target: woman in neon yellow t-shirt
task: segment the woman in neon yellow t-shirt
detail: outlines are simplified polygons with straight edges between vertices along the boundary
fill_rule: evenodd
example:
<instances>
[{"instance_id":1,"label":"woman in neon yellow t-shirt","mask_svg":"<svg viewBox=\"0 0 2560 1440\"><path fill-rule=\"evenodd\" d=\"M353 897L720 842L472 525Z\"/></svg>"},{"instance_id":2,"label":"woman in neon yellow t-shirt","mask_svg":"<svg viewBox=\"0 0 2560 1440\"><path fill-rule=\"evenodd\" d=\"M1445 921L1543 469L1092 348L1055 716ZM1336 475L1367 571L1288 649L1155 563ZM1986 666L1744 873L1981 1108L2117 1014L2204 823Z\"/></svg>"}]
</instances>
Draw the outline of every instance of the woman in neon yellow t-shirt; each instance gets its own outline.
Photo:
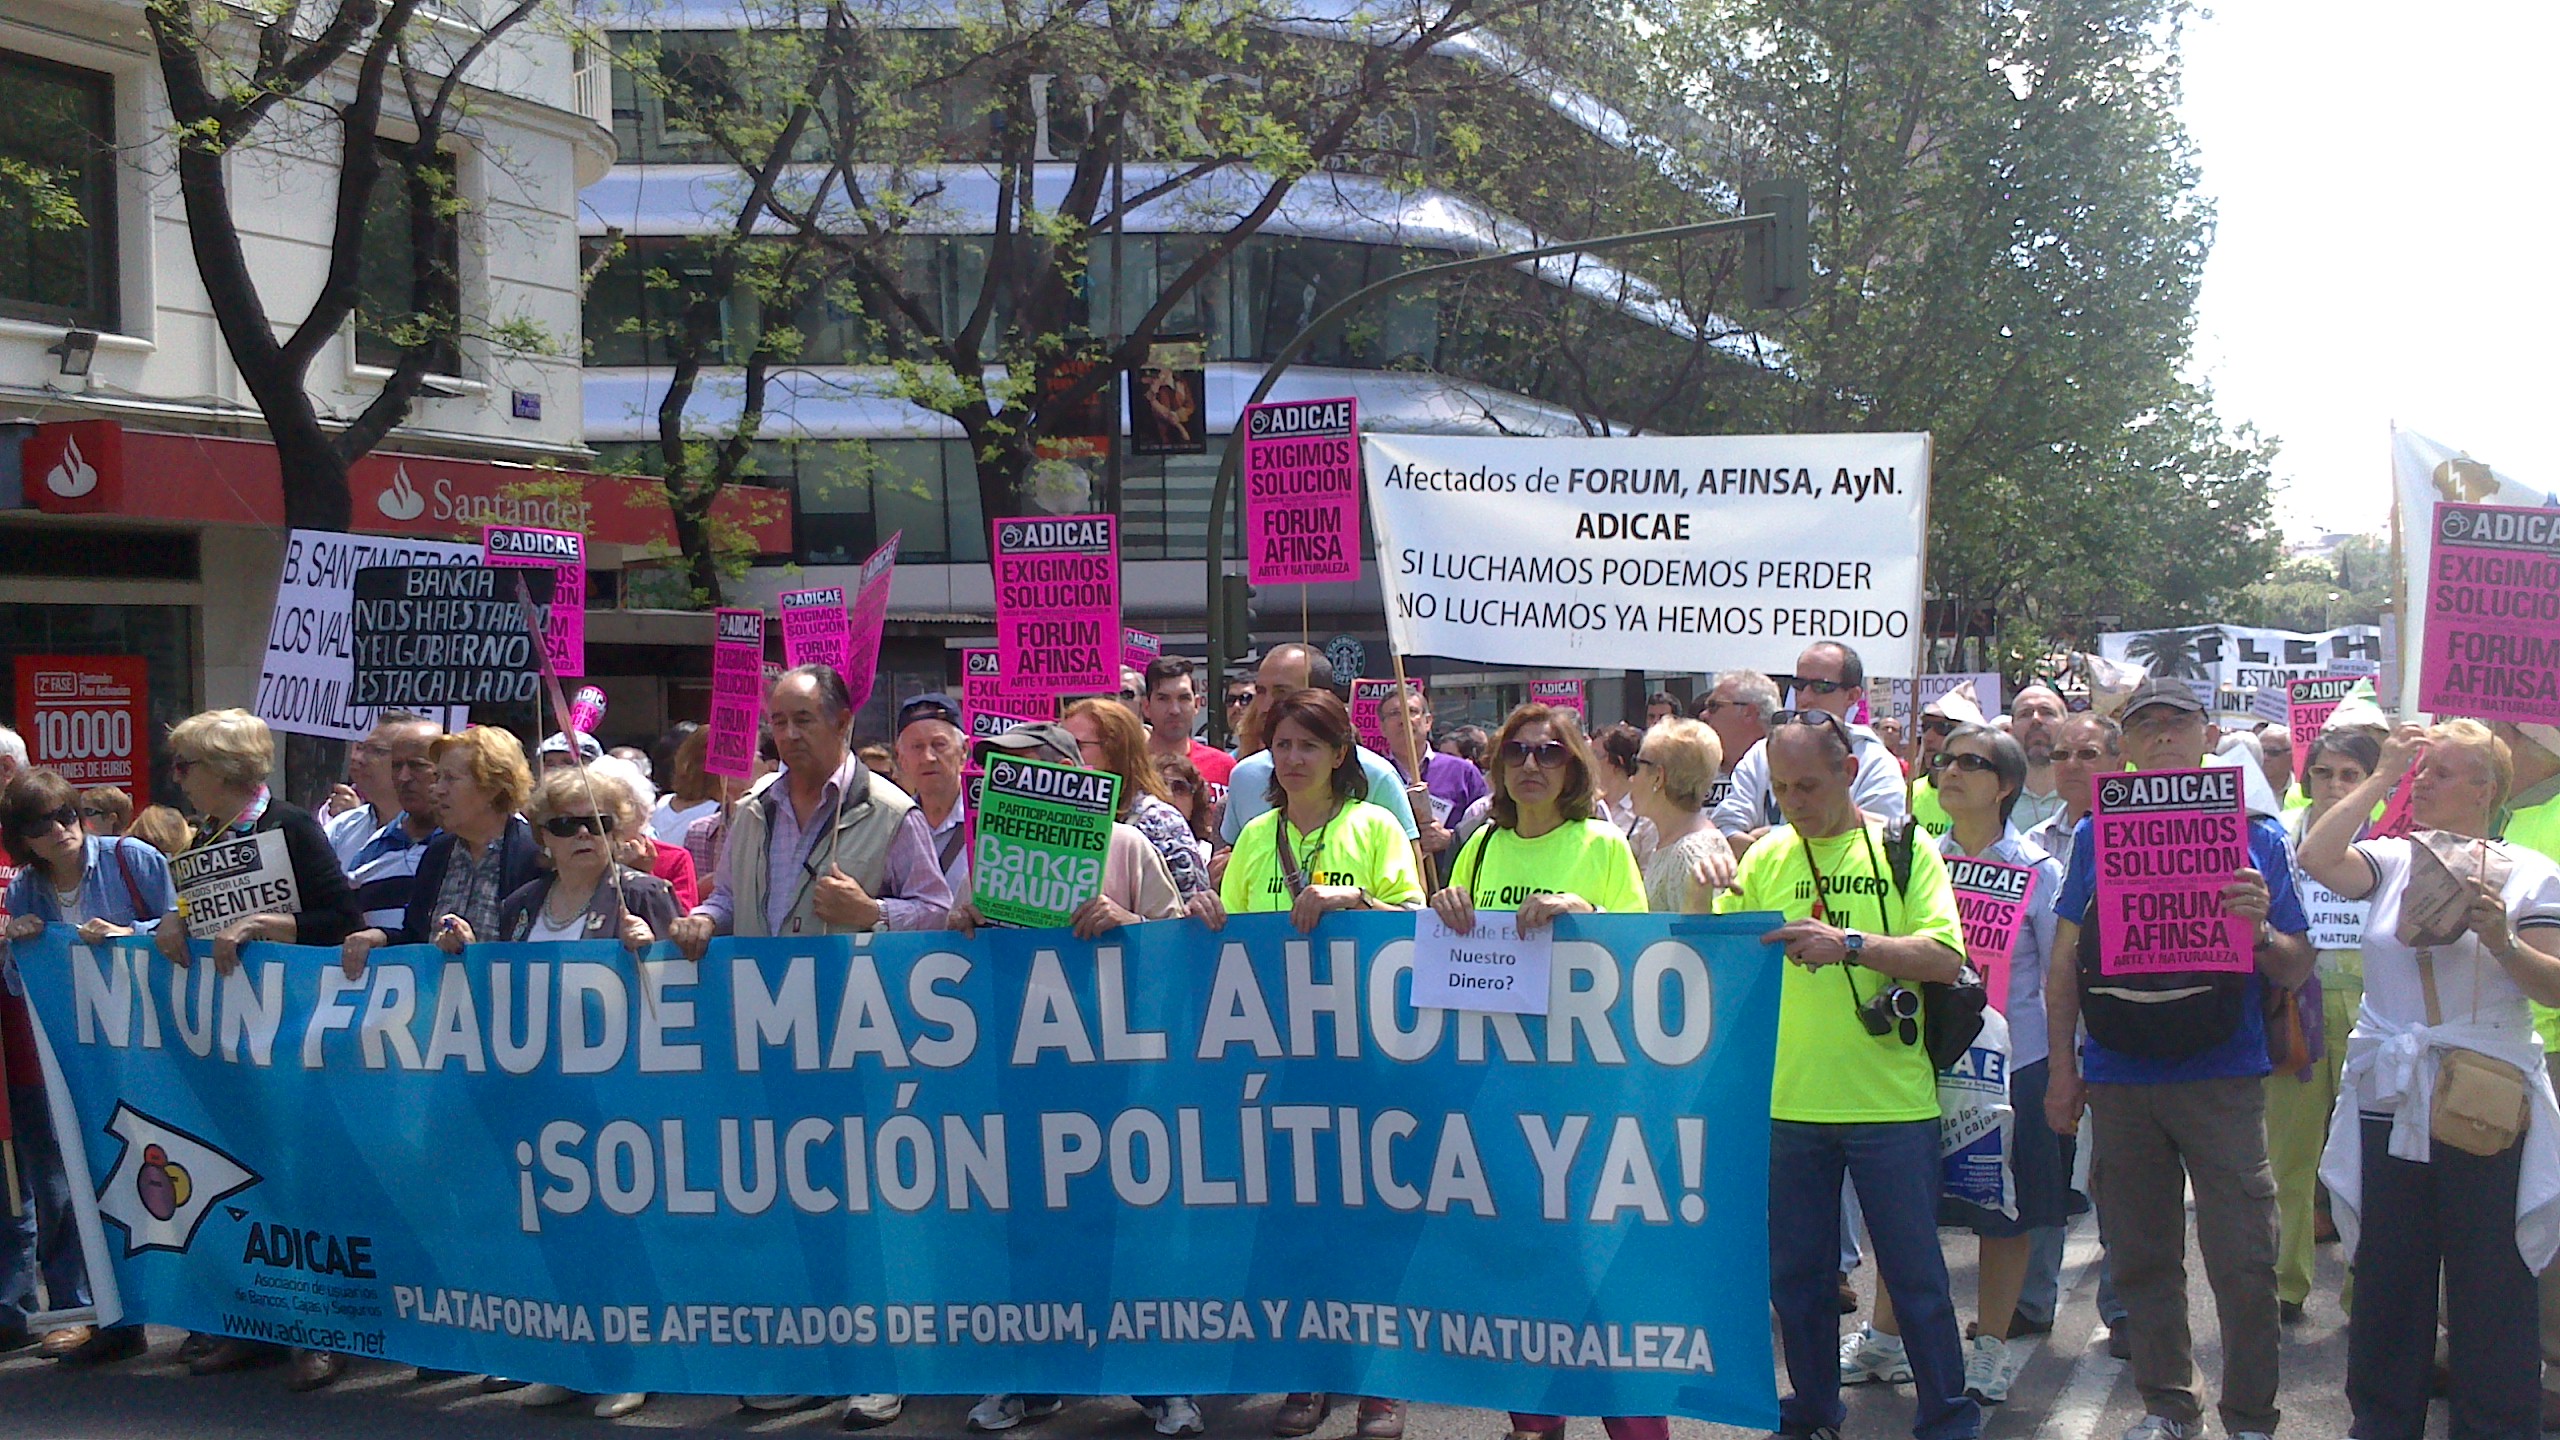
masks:
<instances>
[{"instance_id":1,"label":"woman in neon yellow t-shirt","mask_svg":"<svg viewBox=\"0 0 2560 1440\"><path fill-rule=\"evenodd\" d=\"M1490 821L1463 846L1452 868L1453 883L1431 896L1432 909L1455 931L1472 931L1476 910L1515 910L1522 931L1550 924L1557 915L1647 911L1642 875L1621 830L1594 815L1598 800L1592 755L1577 723L1564 712L1535 703L1513 709L1492 746ZM1667 1418L1654 1416L1612 1416L1603 1418L1611 1440L1669 1440ZM1561 1440L1566 1416L1512 1412L1510 1440Z\"/></svg>"},{"instance_id":2,"label":"woman in neon yellow t-shirt","mask_svg":"<svg viewBox=\"0 0 2560 1440\"><path fill-rule=\"evenodd\" d=\"M1549 924L1556 915L1647 911L1642 876L1622 832L1597 815L1592 755L1577 725L1563 712L1529 703L1513 709L1496 740L1489 824L1472 836L1452 865L1452 883L1432 896L1432 906L1455 931L1471 931L1475 909L1514 910L1524 931Z\"/></svg>"},{"instance_id":3,"label":"woman in neon yellow t-shirt","mask_svg":"<svg viewBox=\"0 0 2560 1440\"><path fill-rule=\"evenodd\" d=\"M1268 809L1244 827L1229 858L1217 897L1194 897L1193 911L1218 924L1226 913L1289 911L1299 930L1311 930L1325 913L1338 910L1408 910L1418 908L1422 895L1410 843L1390 812L1365 800L1367 782L1358 758L1354 728L1344 704L1327 690L1295 691L1273 706L1266 718L1273 772Z\"/></svg>"}]
</instances>

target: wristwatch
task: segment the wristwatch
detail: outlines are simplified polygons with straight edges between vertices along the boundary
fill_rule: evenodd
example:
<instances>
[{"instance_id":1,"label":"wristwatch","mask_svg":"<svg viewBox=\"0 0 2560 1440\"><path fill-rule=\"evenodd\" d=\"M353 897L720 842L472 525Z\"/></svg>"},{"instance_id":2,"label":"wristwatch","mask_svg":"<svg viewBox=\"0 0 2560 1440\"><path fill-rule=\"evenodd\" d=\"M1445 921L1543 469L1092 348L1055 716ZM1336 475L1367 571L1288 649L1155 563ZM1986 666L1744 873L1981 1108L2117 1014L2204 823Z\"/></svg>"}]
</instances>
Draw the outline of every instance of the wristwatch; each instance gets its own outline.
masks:
<instances>
[{"instance_id":1,"label":"wristwatch","mask_svg":"<svg viewBox=\"0 0 2560 1440\"><path fill-rule=\"evenodd\" d=\"M1847 930L1843 932L1842 941L1846 952L1844 962L1850 964L1862 964L1863 949L1867 938L1863 933L1855 930Z\"/></svg>"}]
</instances>

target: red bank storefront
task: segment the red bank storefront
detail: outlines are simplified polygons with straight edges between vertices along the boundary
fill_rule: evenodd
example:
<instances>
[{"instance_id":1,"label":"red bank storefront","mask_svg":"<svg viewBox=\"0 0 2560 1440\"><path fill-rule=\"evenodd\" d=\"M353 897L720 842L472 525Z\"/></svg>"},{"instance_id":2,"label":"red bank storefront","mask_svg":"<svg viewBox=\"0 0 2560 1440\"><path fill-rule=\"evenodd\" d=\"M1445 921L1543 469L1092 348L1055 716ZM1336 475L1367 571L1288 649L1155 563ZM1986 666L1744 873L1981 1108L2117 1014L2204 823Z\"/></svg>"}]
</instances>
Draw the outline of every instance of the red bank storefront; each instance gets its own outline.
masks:
<instances>
[{"instance_id":1,"label":"red bank storefront","mask_svg":"<svg viewBox=\"0 0 2560 1440\"><path fill-rule=\"evenodd\" d=\"M39 761L160 790L158 746L170 723L204 707L252 704L286 531L277 453L265 441L139 430L106 419L0 427L0 687L0 716L21 729ZM662 488L647 480L450 457L381 452L358 461L349 476L355 532L476 541L487 524L525 525L580 532L589 539L589 679L609 695L608 735L645 735L688 706L669 694L708 672L709 617L644 608L671 585L675 535ZM788 553L792 525L787 491L741 489L722 496L716 520L768 553Z\"/></svg>"}]
</instances>

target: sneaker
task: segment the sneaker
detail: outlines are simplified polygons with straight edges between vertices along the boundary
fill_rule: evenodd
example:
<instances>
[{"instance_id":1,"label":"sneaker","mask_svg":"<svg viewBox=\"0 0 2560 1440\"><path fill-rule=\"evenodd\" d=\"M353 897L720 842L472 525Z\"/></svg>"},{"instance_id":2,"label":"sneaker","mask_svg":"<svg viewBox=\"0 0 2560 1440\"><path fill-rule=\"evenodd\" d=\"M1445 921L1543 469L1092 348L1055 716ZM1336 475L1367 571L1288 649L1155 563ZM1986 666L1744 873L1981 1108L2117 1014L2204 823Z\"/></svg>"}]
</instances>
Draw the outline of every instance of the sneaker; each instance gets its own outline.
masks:
<instances>
[{"instance_id":1,"label":"sneaker","mask_svg":"<svg viewBox=\"0 0 2560 1440\"><path fill-rule=\"evenodd\" d=\"M2148 1415L2124 1433L2121 1440L2188 1440L2202 1433L2202 1423L2182 1424L2157 1415Z\"/></svg>"},{"instance_id":2,"label":"sneaker","mask_svg":"<svg viewBox=\"0 0 2560 1440\"><path fill-rule=\"evenodd\" d=\"M584 1398L580 1393L561 1385L544 1382L528 1384L517 1391L517 1403L528 1408L545 1408L567 1404Z\"/></svg>"},{"instance_id":3,"label":"sneaker","mask_svg":"<svg viewBox=\"0 0 2560 1440\"><path fill-rule=\"evenodd\" d=\"M1205 1419L1191 1396L1175 1395L1166 1397L1158 1404L1145 1407L1159 1435L1174 1437L1203 1434L1205 1430Z\"/></svg>"},{"instance_id":4,"label":"sneaker","mask_svg":"<svg viewBox=\"0 0 2560 1440\"><path fill-rule=\"evenodd\" d=\"M1981 1404L1996 1406L2005 1402L2015 1371L2006 1342L1990 1336L1976 1336L1968 1343L1964 1371L1964 1392Z\"/></svg>"},{"instance_id":5,"label":"sneaker","mask_svg":"<svg viewBox=\"0 0 2560 1440\"><path fill-rule=\"evenodd\" d=\"M622 1392L603 1395L597 1399L592 1413L599 1419L617 1419L635 1413L645 1406L650 1397L649 1392Z\"/></svg>"},{"instance_id":6,"label":"sneaker","mask_svg":"<svg viewBox=\"0 0 2560 1440\"><path fill-rule=\"evenodd\" d=\"M846 1408L839 1422L840 1429L851 1431L875 1428L895 1422L902 1413L905 1397L903 1393L870 1393L848 1396Z\"/></svg>"},{"instance_id":7,"label":"sneaker","mask_svg":"<svg viewBox=\"0 0 2560 1440\"><path fill-rule=\"evenodd\" d=\"M1899 1336L1881 1334L1871 1325L1862 1325L1858 1331L1843 1340L1839 1357L1840 1382L1844 1385L1871 1383L1898 1384L1911 1382L1913 1375L1903 1339Z\"/></svg>"},{"instance_id":8,"label":"sneaker","mask_svg":"<svg viewBox=\"0 0 2560 1440\"><path fill-rule=\"evenodd\" d=\"M1054 1396L1029 1396L1011 1393L987 1395L971 1409L966 1419L967 1429L978 1432L997 1432L1008 1430L1024 1423L1057 1414L1063 1407L1063 1401Z\"/></svg>"}]
</instances>

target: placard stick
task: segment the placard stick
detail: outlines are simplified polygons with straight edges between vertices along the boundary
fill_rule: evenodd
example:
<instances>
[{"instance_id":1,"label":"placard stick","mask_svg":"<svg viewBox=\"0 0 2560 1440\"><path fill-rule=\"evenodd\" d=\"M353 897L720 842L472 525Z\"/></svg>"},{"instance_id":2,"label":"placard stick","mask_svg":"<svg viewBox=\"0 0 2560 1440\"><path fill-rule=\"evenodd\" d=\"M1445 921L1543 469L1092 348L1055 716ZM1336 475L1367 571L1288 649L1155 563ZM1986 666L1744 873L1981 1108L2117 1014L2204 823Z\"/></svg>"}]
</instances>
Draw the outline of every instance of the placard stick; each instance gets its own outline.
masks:
<instances>
[{"instance_id":1,"label":"placard stick","mask_svg":"<svg viewBox=\"0 0 2560 1440\"><path fill-rule=\"evenodd\" d=\"M1309 586L1303 582L1300 587L1301 593L1301 619L1302 643L1311 643L1311 627L1309 617Z\"/></svg>"},{"instance_id":2,"label":"placard stick","mask_svg":"<svg viewBox=\"0 0 2560 1440\"><path fill-rule=\"evenodd\" d=\"M1407 697L1410 690L1402 654L1391 646L1391 666L1397 689L1397 706L1414 761L1416 783L1425 783L1423 773L1428 758L1415 732ZM1433 856L1417 853L1423 890L1426 896L1436 890L1436 861ZM1425 814L1429 814L1426 783Z\"/></svg>"},{"instance_id":3,"label":"placard stick","mask_svg":"<svg viewBox=\"0 0 2560 1440\"><path fill-rule=\"evenodd\" d=\"M14 1140L0 1140L0 1171L4 1171L9 1215L13 1219L23 1218L25 1212L20 1185Z\"/></svg>"},{"instance_id":4,"label":"placard stick","mask_svg":"<svg viewBox=\"0 0 2560 1440\"><path fill-rule=\"evenodd\" d=\"M572 727L571 711L545 643L546 630L540 625L525 580L518 576L517 587L520 616L534 642L534 649L554 712L556 725L567 744L585 794L590 816L603 814L592 786L592 775L576 738L581 733ZM606 876L613 884L619 904L626 918L630 915L627 888L621 877L622 866L614 853L615 841L606 835L607 864ZM643 1001L655 1006L647 986L642 987Z\"/></svg>"}]
</instances>

